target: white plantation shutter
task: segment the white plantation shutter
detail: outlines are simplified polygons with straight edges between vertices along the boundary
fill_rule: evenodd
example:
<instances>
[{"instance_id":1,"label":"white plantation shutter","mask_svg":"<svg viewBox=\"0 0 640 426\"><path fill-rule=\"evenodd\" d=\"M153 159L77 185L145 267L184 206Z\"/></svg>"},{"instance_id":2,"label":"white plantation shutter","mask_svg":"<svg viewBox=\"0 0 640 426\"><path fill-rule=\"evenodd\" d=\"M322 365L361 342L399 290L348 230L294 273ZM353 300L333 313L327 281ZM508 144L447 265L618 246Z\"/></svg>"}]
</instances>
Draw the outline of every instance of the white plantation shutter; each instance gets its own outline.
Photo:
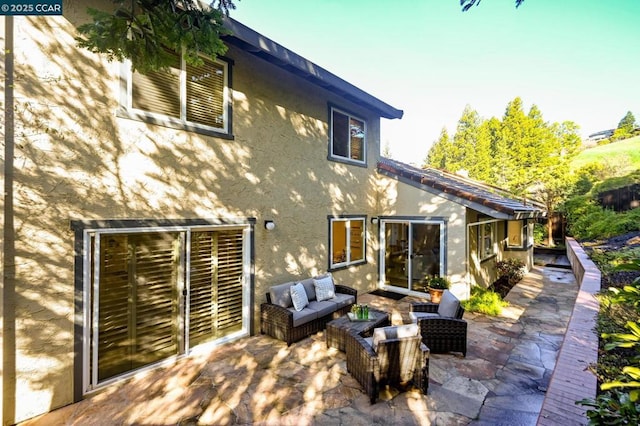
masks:
<instances>
[{"instance_id":1,"label":"white plantation shutter","mask_svg":"<svg viewBox=\"0 0 640 426\"><path fill-rule=\"evenodd\" d=\"M187 64L186 68L187 72L186 80L187 98L186 112L187 116L187 121L198 123L217 128L224 128L224 117L225 109L224 96L225 78L224 67L220 64L205 59L203 66L195 67Z\"/></svg>"},{"instance_id":2,"label":"white plantation shutter","mask_svg":"<svg viewBox=\"0 0 640 426\"><path fill-rule=\"evenodd\" d=\"M98 379L102 380L113 376L157 361L177 353L177 313L176 281L178 268L177 237L176 233L113 235L104 237L101 246L101 261L99 295L98 328Z\"/></svg>"},{"instance_id":3,"label":"white plantation shutter","mask_svg":"<svg viewBox=\"0 0 640 426\"><path fill-rule=\"evenodd\" d=\"M244 301L245 239L246 227L235 228L164 230L145 232L97 232L91 236L92 248L90 255L91 284L90 341L87 345L91 362L86 372L90 380L89 387L95 387L108 380L182 353L190 347L243 330ZM188 277L190 293L182 292ZM188 251L186 244L189 231L191 244ZM183 295L189 294L188 300L184 300Z\"/></svg>"},{"instance_id":4,"label":"white plantation shutter","mask_svg":"<svg viewBox=\"0 0 640 426\"><path fill-rule=\"evenodd\" d=\"M227 118L226 86L227 82L227 66L223 63L203 58L203 64L199 66L186 65L176 53L168 52L173 55L174 60L168 71L150 72L144 75L137 72L132 72L131 91L131 106L135 109L169 117L185 122L202 125L222 130L226 130Z\"/></svg>"},{"instance_id":5,"label":"white plantation shutter","mask_svg":"<svg viewBox=\"0 0 640 426\"><path fill-rule=\"evenodd\" d=\"M216 338L221 337L242 327L242 277L243 271L242 240L242 231L237 229L232 231L215 231L193 232L191 242L190 308L189 323L189 340L191 346Z\"/></svg>"},{"instance_id":6,"label":"white plantation shutter","mask_svg":"<svg viewBox=\"0 0 640 426\"><path fill-rule=\"evenodd\" d=\"M132 107L138 109L179 119L181 114L180 85L180 59L177 54L173 54L174 60L168 71L149 72L148 74L141 74L135 71L132 75Z\"/></svg>"},{"instance_id":7,"label":"white plantation shutter","mask_svg":"<svg viewBox=\"0 0 640 426\"><path fill-rule=\"evenodd\" d=\"M230 231L220 232L218 237L219 255L218 294L218 329L222 330L226 333L240 329L242 324L242 286L243 264L242 250L243 246L242 235L242 231L238 230L236 231Z\"/></svg>"}]
</instances>

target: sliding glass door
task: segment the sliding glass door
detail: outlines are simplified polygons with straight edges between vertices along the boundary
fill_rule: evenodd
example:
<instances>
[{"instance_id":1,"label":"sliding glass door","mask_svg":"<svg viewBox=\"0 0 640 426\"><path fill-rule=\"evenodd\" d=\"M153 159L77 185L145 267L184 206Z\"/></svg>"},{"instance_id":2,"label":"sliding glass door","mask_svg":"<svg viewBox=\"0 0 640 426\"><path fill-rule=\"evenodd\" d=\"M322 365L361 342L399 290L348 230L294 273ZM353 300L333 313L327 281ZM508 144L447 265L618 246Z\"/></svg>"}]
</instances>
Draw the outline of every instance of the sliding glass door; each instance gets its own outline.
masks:
<instances>
[{"instance_id":1,"label":"sliding glass door","mask_svg":"<svg viewBox=\"0 0 640 426\"><path fill-rule=\"evenodd\" d=\"M87 356L85 375L85 390L93 389L136 370L185 353L197 345L248 331L248 288L245 280L248 275L248 227L192 228L172 230L156 229L141 230L131 229L96 230L88 233L86 289L85 325L85 349Z\"/></svg>"},{"instance_id":2,"label":"sliding glass door","mask_svg":"<svg viewBox=\"0 0 640 426\"><path fill-rule=\"evenodd\" d=\"M405 292L411 291L426 292L425 282L427 277L444 274L444 222L439 222L415 220L404 220L382 219L381 223L382 247L382 281L385 287L389 287Z\"/></svg>"}]
</instances>

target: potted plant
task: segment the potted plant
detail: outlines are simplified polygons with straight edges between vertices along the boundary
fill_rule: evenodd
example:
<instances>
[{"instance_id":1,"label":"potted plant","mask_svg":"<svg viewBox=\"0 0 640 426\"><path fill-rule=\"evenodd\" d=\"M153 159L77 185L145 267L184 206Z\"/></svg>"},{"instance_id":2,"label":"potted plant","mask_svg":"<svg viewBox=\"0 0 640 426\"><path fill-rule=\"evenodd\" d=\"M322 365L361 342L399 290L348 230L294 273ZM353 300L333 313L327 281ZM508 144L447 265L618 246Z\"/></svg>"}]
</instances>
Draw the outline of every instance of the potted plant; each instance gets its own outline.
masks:
<instances>
[{"instance_id":1,"label":"potted plant","mask_svg":"<svg viewBox=\"0 0 640 426\"><path fill-rule=\"evenodd\" d=\"M446 277L434 276L432 277L427 277L427 284L432 303L440 303L440 300L445 289L447 289L451 286L449 281Z\"/></svg>"}]
</instances>

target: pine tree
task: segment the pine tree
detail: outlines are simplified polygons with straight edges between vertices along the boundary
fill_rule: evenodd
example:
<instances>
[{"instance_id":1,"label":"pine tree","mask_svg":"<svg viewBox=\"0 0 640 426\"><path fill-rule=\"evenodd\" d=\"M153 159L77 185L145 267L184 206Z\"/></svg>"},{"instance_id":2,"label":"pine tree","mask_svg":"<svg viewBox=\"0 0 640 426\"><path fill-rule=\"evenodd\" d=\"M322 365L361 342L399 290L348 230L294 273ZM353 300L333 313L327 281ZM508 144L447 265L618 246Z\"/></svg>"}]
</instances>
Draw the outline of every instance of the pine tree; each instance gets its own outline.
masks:
<instances>
[{"instance_id":1,"label":"pine tree","mask_svg":"<svg viewBox=\"0 0 640 426\"><path fill-rule=\"evenodd\" d=\"M496 140L496 153L500 155L501 165L497 176L498 184L514 192L518 191L523 180L523 161L526 161L526 153L523 149L521 142L525 139L525 130L528 120L523 110L521 98L517 97L507 105L502 121L501 131L497 142Z\"/></svg>"},{"instance_id":2,"label":"pine tree","mask_svg":"<svg viewBox=\"0 0 640 426\"><path fill-rule=\"evenodd\" d=\"M439 139L433 143L424 162L423 167L431 167L444 170L448 170L449 156L452 150L452 142L449 136L447 129L443 126Z\"/></svg>"},{"instance_id":3,"label":"pine tree","mask_svg":"<svg viewBox=\"0 0 640 426\"><path fill-rule=\"evenodd\" d=\"M462 115L459 119L455 134L453 138L451 163L449 165L449 171L456 172L463 170L469 172L470 177L474 177L472 171L476 166L477 161L476 154L476 144L479 137L479 132L481 121L477 112L467 105L463 111Z\"/></svg>"},{"instance_id":4,"label":"pine tree","mask_svg":"<svg viewBox=\"0 0 640 426\"><path fill-rule=\"evenodd\" d=\"M621 119L616 129L625 130L627 134L631 134L636 127L636 123L635 118L631 111L628 111L625 116Z\"/></svg>"}]
</instances>

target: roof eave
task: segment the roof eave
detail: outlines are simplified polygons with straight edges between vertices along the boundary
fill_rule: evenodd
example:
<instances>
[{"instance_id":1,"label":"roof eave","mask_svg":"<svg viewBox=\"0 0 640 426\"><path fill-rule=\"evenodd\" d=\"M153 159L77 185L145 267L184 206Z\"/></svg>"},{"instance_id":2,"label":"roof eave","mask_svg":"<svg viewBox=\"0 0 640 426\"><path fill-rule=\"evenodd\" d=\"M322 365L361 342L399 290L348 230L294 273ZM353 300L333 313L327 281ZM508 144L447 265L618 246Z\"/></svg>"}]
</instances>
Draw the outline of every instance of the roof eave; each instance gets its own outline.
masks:
<instances>
[{"instance_id":1,"label":"roof eave","mask_svg":"<svg viewBox=\"0 0 640 426\"><path fill-rule=\"evenodd\" d=\"M511 220L533 219L546 216L546 211L536 206L532 206L524 209L506 204L500 203L490 200L480 200L476 197L459 188L449 188L433 180L427 179L423 176L419 176L410 171L399 169L387 161L378 163L378 171L385 175L396 179L404 183L448 200L459 204L496 219Z\"/></svg>"},{"instance_id":2,"label":"roof eave","mask_svg":"<svg viewBox=\"0 0 640 426\"><path fill-rule=\"evenodd\" d=\"M328 71L246 26L229 17L224 17L224 25L231 33L222 37L226 42L263 59L298 76L303 78L350 101L374 111L384 118L391 119L400 119L403 115L403 111L395 108L351 84Z\"/></svg>"}]
</instances>

